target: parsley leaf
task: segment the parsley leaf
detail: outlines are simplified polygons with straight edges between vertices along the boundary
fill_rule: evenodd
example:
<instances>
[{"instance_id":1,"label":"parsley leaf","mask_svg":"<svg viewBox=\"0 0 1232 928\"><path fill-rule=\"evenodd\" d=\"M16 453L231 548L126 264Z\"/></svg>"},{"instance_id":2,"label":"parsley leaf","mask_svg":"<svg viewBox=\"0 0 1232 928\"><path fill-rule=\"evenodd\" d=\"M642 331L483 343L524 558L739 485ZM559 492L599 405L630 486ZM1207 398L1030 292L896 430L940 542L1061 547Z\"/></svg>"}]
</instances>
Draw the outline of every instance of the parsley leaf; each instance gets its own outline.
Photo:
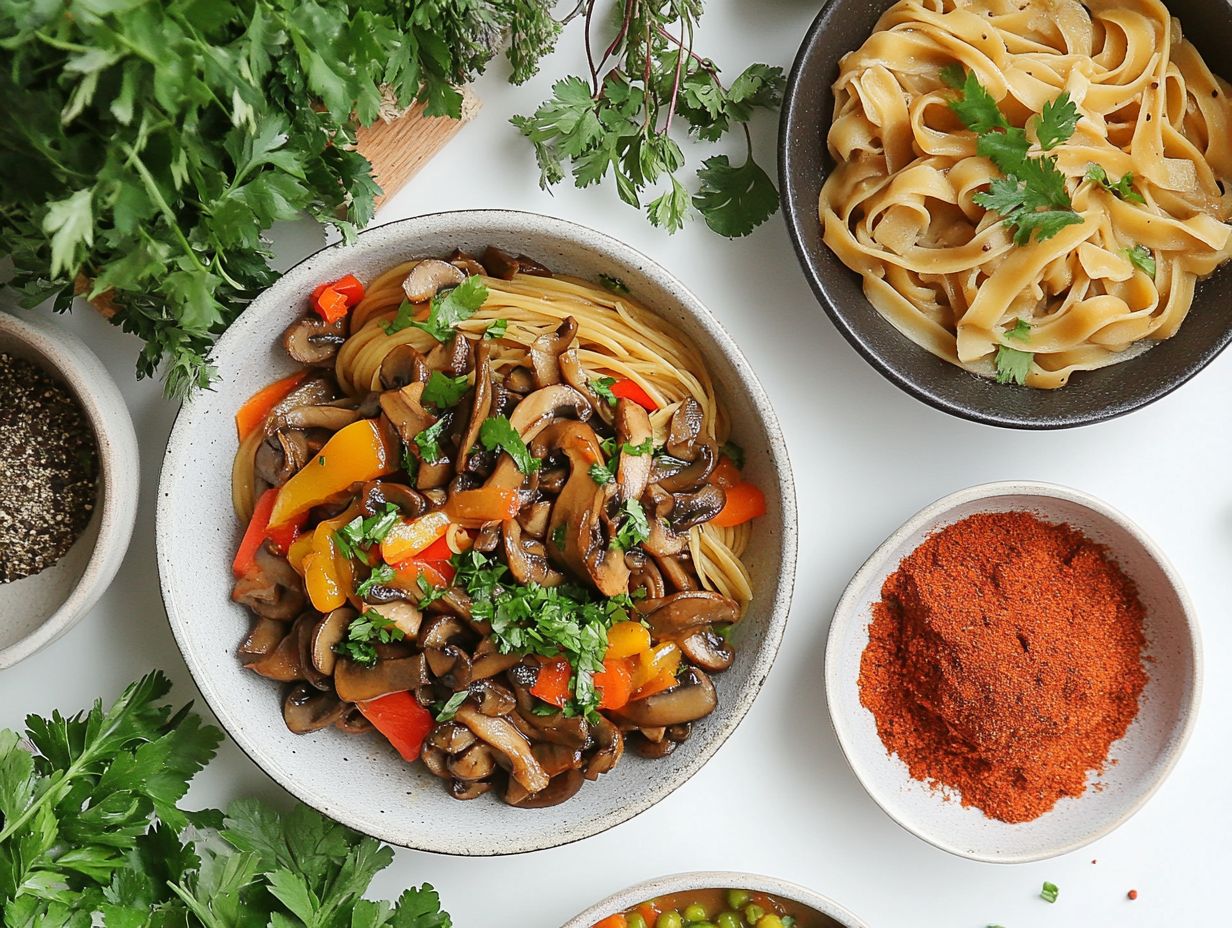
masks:
<instances>
[{"instance_id":1,"label":"parsley leaf","mask_svg":"<svg viewBox=\"0 0 1232 928\"><path fill-rule=\"evenodd\" d=\"M730 440L721 445L720 453L732 460L738 470L743 470L745 465L745 452L742 446Z\"/></svg>"},{"instance_id":2,"label":"parsley leaf","mask_svg":"<svg viewBox=\"0 0 1232 928\"><path fill-rule=\"evenodd\" d=\"M639 502L633 498L625 501L621 507L621 511L624 515L612 543L615 548L627 551L649 538L649 525L646 513Z\"/></svg>"},{"instance_id":3,"label":"parsley leaf","mask_svg":"<svg viewBox=\"0 0 1232 928\"><path fill-rule=\"evenodd\" d=\"M589 473L593 481L599 485L603 485L614 482L615 478L613 471L608 467L601 463L595 463L590 466Z\"/></svg>"},{"instance_id":4,"label":"parsley leaf","mask_svg":"<svg viewBox=\"0 0 1232 928\"><path fill-rule=\"evenodd\" d=\"M1025 387L1034 355L1030 352L1023 351L1002 345L998 349L995 357L996 377L997 383L1004 384L1012 382Z\"/></svg>"},{"instance_id":5,"label":"parsley leaf","mask_svg":"<svg viewBox=\"0 0 1232 928\"><path fill-rule=\"evenodd\" d=\"M349 622L345 639L333 649L339 654L347 657L359 664L370 667L375 665L378 657L375 646L378 643L389 643L402 640L406 635L396 624L374 609L369 609Z\"/></svg>"},{"instance_id":6,"label":"parsley leaf","mask_svg":"<svg viewBox=\"0 0 1232 928\"><path fill-rule=\"evenodd\" d=\"M1158 266L1151 250L1140 243L1130 248L1125 249L1123 253L1134 266L1150 277L1155 278Z\"/></svg>"},{"instance_id":7,"label":"parsley leaf","mask_svg":"<svg viewBox=\"0 0 1232 928\"><path fill-rule=\"evenodd\" d=\"M394 320L386 325L386 334L393 334L412 326L423 330L440 343L451 339L455 325L474 315L488 298L488 289L479 276L470 276L457 286L439 292L432 298L427 319L421 322L413 318L418 307L406 301L401 304Z\"/></svg>"},{"instance_id":8,"label":"parsley leaf","mask_svg":"<svg viewBox=\"0 0 1232 928\"><path fill-rule=\"evenodd\" d=\"M1089 163L1085 175L1086 179L1094 182L1124 201L1141 204L1145 204L1145 198L1133 188L1134 178L1133 172L1127 172L1121 179L1114 183L1110 179L1105 168L1096 163Z\"/></svg>"},{"instance_id":9,"label":"parsley leaf","mask_svg":"<svg viewBox=\"0 0 1232 928\"><path fill-rule=\"evenodd\" d=\"M448 418L441 418L415 436L414 443L423 461L430 464L435 463L443 458L444 454L440 446L440 440L448 424Z\"/></svg>"},{"instance_id":10,"label":"parsley leaf","mask_svg":"<svg viewBox=\"0 0 1232 928\"><path fill-rule=\"evenodd\" d=\"M630 290L623 280L616 276L604 273L601 273L597 276L599 281L604 288L614 293L621 295L628 295Z\"/></svg>"},{"instance_id":11,"label":"parsley leaf","mask_svg":"<svg viewBox=\"0 0 1232 928\"><path fill-rule=\"evenodd\" d=\"M1017 318L1013 327L1005 332L1005 337L1023 342L1029 342L1032 325L1022 318Z\"/></svg>"},{"instance_id":12,"label":"parsley leaf","mask_svg":"<svg viewBox=\"0 0 1232 928\"><path fill-rule=\"evenodd\" d=\"M484 332L483 338L487 340L497 340L503 338L507 331L509 323L508 319L501 318L494 321L488 325Z\"/></svg>"},{"instance_id":13,"label":"parsley leaf","mask_svg":"<svg viewBox=\"0 0 1232 928\"><path fill-rule=\"evenodd\" d=\"M362 599L370 592L373 587L386 584L393 579L395 572L392 566L382 563L373 568L368 577L360 583L355 592L357 598Z\"/></svg>"},{"instance_id":14,"label":"parsley leaf","mask_svg":"<svg viewBox=\"0 0 1232 928\"><path fill-rule=\"evenodd\" d=\"M511 456L521 473L528 475L539 469L541 462L531 455L523 440L504 415L487 418L480 427L479 439L486 449L491 451L499 448Z\"/></svg>"},{"instance_id":15,"label":"parsley leaf","mask_svg":"<svg viewBox=\"0 0 1232 928\"><path fill-rule=\"evenodd\" d=\"M611 387L616 383L616 378L608 377L602 377L588 380L588 385L594 393L613 407L617 405L618 398L612 393Z\"/></svg>"},{"instance_id":16,"label":"parsley leaf","mask_svg":"<svg viewBox=\"0 0 1232 928\"><path fill-rule=\"evenodd\" d=\"M432 405L439 410L444 410L455 406L469 388L469 376L465 374L454 377L449 376L435 370L430 373L428 382L424 386L421 399L423 403Z\"/></svg>"},{"instance_id":17,"label":"parsley leaf","mask_svg":"<svg viewBox=\"0 0 1232 928\"><path fill-rule=\"evenodd\" d=\"M464 689L451 695L449 699L443 704L437 713L435 719L438 723L452 720L455 716L457 711L465 701L469 695L469 690Z\"/></svg>"},{"instance_id":18,"label":"parsley leaf","mask_svg":"<svg viewBox=\"0 0 1232 928\"><path fill-rule=\"evenodd\" d=\"M370 517L357 516L334 533L334 538L346 557L359 557L366 562L363 552L372 545L380 543L398 520L399 514L398 507L392 503L386 503L384 512Z\"/></svg>"}]
</instances>

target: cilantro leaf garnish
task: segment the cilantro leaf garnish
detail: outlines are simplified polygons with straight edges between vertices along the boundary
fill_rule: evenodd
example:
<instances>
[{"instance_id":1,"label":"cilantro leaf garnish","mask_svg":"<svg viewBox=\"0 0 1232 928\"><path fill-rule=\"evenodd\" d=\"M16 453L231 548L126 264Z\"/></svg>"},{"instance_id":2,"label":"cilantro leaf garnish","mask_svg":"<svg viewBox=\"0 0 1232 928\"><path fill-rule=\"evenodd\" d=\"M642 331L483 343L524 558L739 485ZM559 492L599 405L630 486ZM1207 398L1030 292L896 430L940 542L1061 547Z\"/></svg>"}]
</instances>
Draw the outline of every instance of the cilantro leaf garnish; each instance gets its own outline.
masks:
<instances>
[{"instance_id":1,"label":"cilantro leaf garnish","mask_svg":"<svg viewBox=\"0 0 1232 928\"><path fill-rule=\"evenodd\" d=\"M483 338L487 340L497 340L503 338L507 331L509 323L508 319L502 318L492 321L484 331Z\"/></svg>"},{"instance_id":2,"label":"cilantro leaf garnish","mask_svg":"<svg viewBox=\"0 0 1232 928\"><path fill-rule=\"evenodd\" d=\"M1029 341L1032 328L1031 324L1022 318L1017 318L1013 327L1005 331L1005 337L1023 342Z\"/></svg>"},{"instance_id":3,"label":"cilantro leaf garnish","mask_svg":"<svg viewBox=\"0 0 1232 928\"><path fill-rule=\"evenodd\" d=\"M1125 249L1123 253L1134 266L1150 277L1155 278L1158 266L1151 250L1140 243L1130 248Z\"/></svg>"},{"instance_id":4,"label":"cilantro leaf garnish","mask_svg":"<svg viewBox=\"0 0 1232 928\"><path fill-rule=\"evenodd\" d=\"M1141 204L1145 204L1145 198L1133 188L1135 176L1132 172L1128 172L1114 183L1109 177L1105 168L1097 163L1090 163L1085 174L1086 179L1094 182L1124 201Z\"/></svg>"},{"instance_id":5,"label":"cilantro leaf garnish","mask_svg":"<svg viewBox=\"0 0 1232 928\"><path fill-rule=\"evenodd\" d=\"M602 377L588 380L588 385L593 392L612 406L617 406L618 399L612 392L611 388L616 382L616 378L610 377Z\"/></svg>"},{"instance_id":6,"label":"cilantro leaf garnish","mask_svg":"<svg viewBox=\"0 0 1232 928\"><path fill-rule=\"evenodd\" d=\"M1036 132L1041 148L1045 151L1050 151L1059 144L1071 138L1075 132L1079 116L1077 108L1067 92L1063 92L1054 100L1045 105L1036 123Z\"/></svg>"},{"instance_id":7,"label":"cilantro leaf garnish","mask_svg":"<svg viewBox=\"0 0 1232 928\"><path fill-rule=\"evenodd\" d=\"M405 633L396 624L374 609L369 609L350 621L344 640L335 646L335 652L365 666L375 666L378 657L375 646L378 643L388 643L403 640Z\"/></svg>"},{"instance_id":8,"label":"cilantro leaf garnish","mask_svg":"<svg viewBox=\"0 0 1232 928\"><path fill-rule=\"evenodd\" d=\"M487 418L480 427L479 439L488 451L500 449L511 456L521 473L528 475L539 469L541 462L530 453L526 445L506 416L496 416Z\"/></svg>"},{"instance_id":9,"label":"cilantro leaf garnish","mask_svg":"<svg viewBox=\"0 0 1232 928\"><path fill-rule=\"evenodd\" d=\"M469 388L469 377L465 374L453 377L434 370L430 375L428 380L423 389L421 399L424 404L428 404L439 410L451 408L457 404Z\"/></svg>"},{"instance_id":10,"label":"cilantro leaf garnish","mask_svg":"<svg viewBox=\"0 0 1232 928\"><path fill-rule=\"evenodd\" d=\"M598 273L598 280L604 288L619 295L629 295L630 289L621 278L605 273Z\"/></svg>"},{"instance_id":11,"label":"cilantro leaf garnish","mask_svg":"<svg viewBox=\"0 0 1232 928\"><path fill-rule=\"evenodd\" d=\"M1034 355L1032 352L1027 352L1001 345L998 349L995 357L996 381L1003 384L1012 382L1025 387Z\"/></svg>"},{"instance_id":12,"label":"cilantro leaf garnish","mask_svg":"<svg viewBox=\"0 0 1232 928\"><path fill-rule=\"evenodd\" d=\"M451 339L455 325L474 315L488 298L488 289L479 276L470 276L457 286L438 292L432 299L427 319L422 322L414 319L416 307L407 301L403 301L395 317L385 328L386 334L394 334L408 327L420 328L440 343Z\"/></svg>"},{"instance_id":13,"label":"cilantro leaf garnish","mask_svg":"<svg viewBox=\"0 0 1232 928\"><path fill-rule=\"evenodd\" d=\"M589 469L589 473L592 479L596 484L601 485L612 483L615 479L614 472L602 463L594 463Z\"/></svg>"},{"instance_id":14,"label":"cilantro leaf garnish","mask_svg":"<svg viewBox=\"0 0 1232 928\"><path fill-rule=\"evenodd\" d=\"M968 129L980 135L1000 130L1008 130L1010 126L993 98L984 87L974 72L967 72L961 86L961 92L956 98L949 101L949 107L959 118ZM950 80L954 79L951 71Z\"/></svg>"},{"instance_id":15,"label":"cilantro leaf garnish","mask_svg":"<svg viewBox=\"0 0 1232 928\"><path fill-rule=\"evenodd\" d=\"M739 470L743 470L745 465L745 452L742 446L730 440L721 445L720 453L729 458Z\"/></svg>"},{"instance_id":16,"label":"cilantro leaf garnish","mask_svg":"<svg viewBox=\"0 0 1232 928\"><path fill-rule=\"evenodd\" d=\"M625 501L621 507L623 518L612 541L613 546L621 550L627 551L649 538L649 525L646 513L639 502L633 498Z\"/></svg>"},{"instance_id":17,"label":"cilantro leaf garnish","mask_svg":"<svg viewBox=\"0 0 1232 928\"><path fill-rule=\"evenodd\" d=\"M440 446L440 439L448 424L448 418L441 418L415 436L414 442L422 460L430 464L435 463L443 458L444 454Z\"/></svg>"},{"instance_id":18,"label":"cilantro leaf garnish","mask_svg":"<svg viewBox=\"0 0 1232 928\"><path fill-rule=\"evenodd\" d=\"M357 586L355 594L359 599L363 599L375 586L387 584L395 575L394 567L382 562L372 569L368 577Z\"/></svg>"}]
</instances>

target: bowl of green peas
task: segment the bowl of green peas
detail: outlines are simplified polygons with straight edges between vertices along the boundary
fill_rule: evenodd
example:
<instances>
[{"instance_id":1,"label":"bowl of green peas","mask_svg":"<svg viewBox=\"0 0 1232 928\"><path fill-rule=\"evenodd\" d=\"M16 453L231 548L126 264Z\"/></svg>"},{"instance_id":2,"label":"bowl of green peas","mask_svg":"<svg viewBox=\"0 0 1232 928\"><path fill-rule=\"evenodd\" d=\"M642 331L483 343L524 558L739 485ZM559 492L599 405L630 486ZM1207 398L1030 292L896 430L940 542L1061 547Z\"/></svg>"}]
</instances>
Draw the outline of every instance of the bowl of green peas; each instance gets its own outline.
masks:
<instances>
[{"instance_id":1,"label":"bowl of green peas","mask_svg":"<svg viewBox=\"0 0 1232 928\"><path fill-rule=\"evenodd\" d=\"M563 928L867 928L866 923L836 902L809 889L777 878L747 873L705 871L678 874L649 880L621 891L594 905L567 923Z\"/></svg>"}]
</instances>

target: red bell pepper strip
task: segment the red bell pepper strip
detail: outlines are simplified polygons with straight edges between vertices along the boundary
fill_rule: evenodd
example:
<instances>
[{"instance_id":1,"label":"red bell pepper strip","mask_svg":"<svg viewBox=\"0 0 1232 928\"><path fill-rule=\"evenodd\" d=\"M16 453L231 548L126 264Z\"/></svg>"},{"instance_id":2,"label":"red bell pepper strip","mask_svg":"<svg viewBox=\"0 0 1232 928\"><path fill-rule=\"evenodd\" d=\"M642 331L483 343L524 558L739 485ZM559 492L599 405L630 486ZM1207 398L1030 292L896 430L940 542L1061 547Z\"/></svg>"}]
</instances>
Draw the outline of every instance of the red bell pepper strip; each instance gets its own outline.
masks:
<instances>
[{"instance_id":1,"label":"red bell pepper strip","mask_svg":"<svg viewBox=\"0 0 1232 928\"><path fill-rule=\"evenodd\" d=\"M660 407L639 384L629 379L619 379L609 388L614 396L631 400L649 411L655 411Z\"/></svg>"},{"instance_id":2,"label":"red bell pepper strip","mask_svg":"<svg viewBox=\"0 0 1232 928\"><path fill-rule=\"evenodd\" d=\"M336 280L318 285L312 293L314 303L327 288L331 288L346 298L348 307L352 307L360 301L365 295L365 286L353 275L348 274Z\"/></svg>"},{"instance_id":3,"label":"red bell pepper strip","mask_svg":"<svg viewBox=\"0 0 1232 928\"><path fill-rule=\"evenodd\" d=\"M360 711L391 744L407 762L413 762L419 758L424 740L434 727L433 716L408 692L394 692L376 699L355 703Z\"/></svg>"},{"instance_id":4,"label":"red bell pepper strip","mask_svg":"<svg viewBox=\"0 0 1232 928\"><path fill-rule=\"evenodd\" d=\"M740 482L725 489L726 503L723 509L713 518L712 523L720 527L732 527L740 525L766 513L766 502L763 492L755 485L748 482Z\"/></svg>"},{"instance_id":5,"label":"red bell pepper strip","mask_svg":"<svg viewBox=\"0 0 1232 928\"><path fill-rule=\"evenodd\" d=\"M295 519L273 529L269 528L269 520L279 492L278 488L271 488L263 493L256 502L253 514L233 561L233 573L237 578L246 575L255 565L255 552L266 539L270 539L279 550L285 552L298 535L307 517L306 512Z\"/></svg>"},{"instance_id":6,"label":"red bell pepper strip","mask_svg":"<svg viewBox=\"0 0 1232 928\"><path fill-rule=\"evenodd\" d=\"M627 661L622 659L604 660L604 670L594 675L593 682L601 697L599 709L618 710L628 703L632 694L632 675Z\"/></svg>"},{"instance_id":7,"label":"red bell pepper strip","mask_svg":"<svg viewBox=\"0 0 1232 928\"><path fill-rule=\"evenodd\" d=\"M448 543L447 535L439 538L413 558L417 561L436 562L443 561L448 561L452 558L454 553Z\"/></svg>"},{"instance_id":8,"label":"red bell pepper strip","mask_svg":"<svg viewBox=\"0 0 1232 928\"><path fill-rule=\"evenodd\" d=\"M261 425L272 408L294 390L306 375L307 371L301 371L270 384L253 394L236 412L235 419L238 436L241 441Z\"/></svg>"},{"instance_id":9,"label":"red bell pepper strip","mask_svg":"<svg viewBox=\"0 0 1232 928\"><path fill-rule=\"evenodd\" d=\"M573 673L566 658L556 658L542 663L535 683L531 688L531 694L543 701L558 707L562 707L566 704L570 691L568 687Z\"/></svg>"},{"instance_id":10,"label":"red bell pepper strip","mask_svg":"<svg viewBox=\"0 0 1232 928\"><path fill-rule=\"evenodd\" d=\"M331 324L345 318L349 308L345 297L331 287L327 287L320 296L314 300L313 305L318 314L327 322Z\"/></svg>"}]
</instances>

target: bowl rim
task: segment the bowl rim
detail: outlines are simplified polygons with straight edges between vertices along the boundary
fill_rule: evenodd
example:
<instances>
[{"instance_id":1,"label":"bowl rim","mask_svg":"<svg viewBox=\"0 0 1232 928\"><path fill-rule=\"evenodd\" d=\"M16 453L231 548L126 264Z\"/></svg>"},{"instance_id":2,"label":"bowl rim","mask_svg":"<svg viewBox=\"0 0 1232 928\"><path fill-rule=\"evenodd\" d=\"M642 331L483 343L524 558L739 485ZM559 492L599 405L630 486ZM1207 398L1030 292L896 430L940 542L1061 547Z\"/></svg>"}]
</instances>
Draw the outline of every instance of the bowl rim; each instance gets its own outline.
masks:
<instances>
[{"instance_id":1,"label":"bowl rim","mask_svg":"<svg viewBox=\"0 0 1232 928\"><path fill-rule=\"evenodd\" d=\"M1007 480L980 484L961 489L930 503L899 526L872 552L849 581L835 609L827 639L825 665L827 703L839 745L856 779L885 815L908 832L938 848L959 857L988 863L1015 864L1051 859L1079 849L1113 832L1140 811L1169 777L1181 757L1196 725L1204 683L1204 656L1196 609L1179 573L1153 538L1121 511L1093 495L1065 486L1041 481ZM1150 783L1117 818L1059 846L1032 853L996 854L961 848L947 841L945 837L892 811L893 805L865 773L865 762L855 753L851 720L838 711L840 686L848 686L851 674L839 666L838 641L841 629L864 619L859 613L859 592L877 575L886 574L892 554L901 542L928 524L941 520L959 506L1006 496L1033 496L1069 502L1089 510L1129 533L1161 570L1180 601L1180 617L1188 634L1189 654L1193 664L1193 683L1182 704L1183 720L1169 746L1167 756Z\"/></svg>"},{"instance_id":2,"label":"bowl rim","mask_svg":"<svg viewBox=\"0 0 1232 928\"><path fill-rule=\"evenodd\" d=\"M28 634L0 650L0 671L8 668L44 649L78 624L105 592L118 571L130 544L138 508L139 474L139 450L131 415L122 394L102 362L78 336L50 319L34 315L23 318L7 310L0 310L0 333L10 336L37 354L41 364L66 385L79 404L95 436L98 451L99 526L90 555L67 598Z\"/></svg>"},{"instance_id":3,"label":"bowl rim","mask_svg":"<svg viewBox=\"0 0 1232 928\"><path fill-rule=\"evenodd\" d=\"M396 846L449 856L494 857L533 852L574 843L623 824L662 801L702 769L742 722L761 690L779 651L793 600L798 544L798 514L794 478L786 441L776 412L756 374L734 340L707 306L663 265L628 244L588 226L544 214L512 209L491 208L438 211L375 225L359 233L357 243L335 242L316 250L280 273L278 280L259 295L219 339L213 351L225 351L231 341L244 338L244 315L250 315L253 306L292 272L328 252L399 240L405 229L432 222L463 229L494 222L504 223L504 231L542 235L574 243L592 241L615 263L648 269L685 313L697 319L731 367L764 421L769 459L776 476L783 518L779 530L782 545L778 601L771 601L766 634L750 669L748 687L733 704L733 715L715 731L689 767L676 779L657 778L632 800L593 817L566 835L541 835L515 847L472 850L438 839L410 843L410 837L383 825L360 824L331 803L326 803L299 785L280 765L265 762L265 753L249 739L237 714L230 710L225 696L202 682L207 678L198 655L188 649L176 611L171 587L170 500L175 492L168 467L179 443L188 440L183 432L188 404L182 404L173 421L160 474L155 519L156 567L168 624L195 686L232 741L263 773L298 800L363 833Z\"/></svg>"},{"instance_id":4,"label":"bowl rim","mask_svg":"<svg viewBox=\"0 0 1232 928\"><path fill-rule=\"evenodd\" d=\"M997 409L985 409L941 396L929 388L927 379L911 377L887 361L865 340L830 296L805 244L804 228L819 221L815 209L800 211L801 184L797 182L798 169L791 141L800 117L801 80L805 65L824 30L825 22L833 7L844 0L823 0L821 7L802 39L786 81L778 131L778 166L781 209L792 246L804 276L814 297L839 333L873 369L910 396L934 408L958 418L999 428L1029 431L1059 431L1110 421L1140 410L1162 399L1188 383L1219 357L1232 342L1232 325L1222 332L1183 375L1119 403L1113 408L1079 414L1064 414L1046 419L1024 418L1006 414ZM1232 8L1232 0L1223 1ZM844 273L855 273L844 267ZM876 312L869 302L870 311Z\"/></svg>"},{"instance_id":5,"label":"bowl rim","mask_svg":"<svg viewBox=\"0 0 1232 928\"><path fill-rule=\"evenodd\" d=\"M771 876L745 871L687 871L647 879L624 888L595 903L566 922L561 928L592 928L599 920L624 911L643 902L668 894L711 889L741 889L765 893L805 905L837 921L846 928L867 928L867 924L851 911L831 898L798 883Z\"/></svg>"}]
</instances>

